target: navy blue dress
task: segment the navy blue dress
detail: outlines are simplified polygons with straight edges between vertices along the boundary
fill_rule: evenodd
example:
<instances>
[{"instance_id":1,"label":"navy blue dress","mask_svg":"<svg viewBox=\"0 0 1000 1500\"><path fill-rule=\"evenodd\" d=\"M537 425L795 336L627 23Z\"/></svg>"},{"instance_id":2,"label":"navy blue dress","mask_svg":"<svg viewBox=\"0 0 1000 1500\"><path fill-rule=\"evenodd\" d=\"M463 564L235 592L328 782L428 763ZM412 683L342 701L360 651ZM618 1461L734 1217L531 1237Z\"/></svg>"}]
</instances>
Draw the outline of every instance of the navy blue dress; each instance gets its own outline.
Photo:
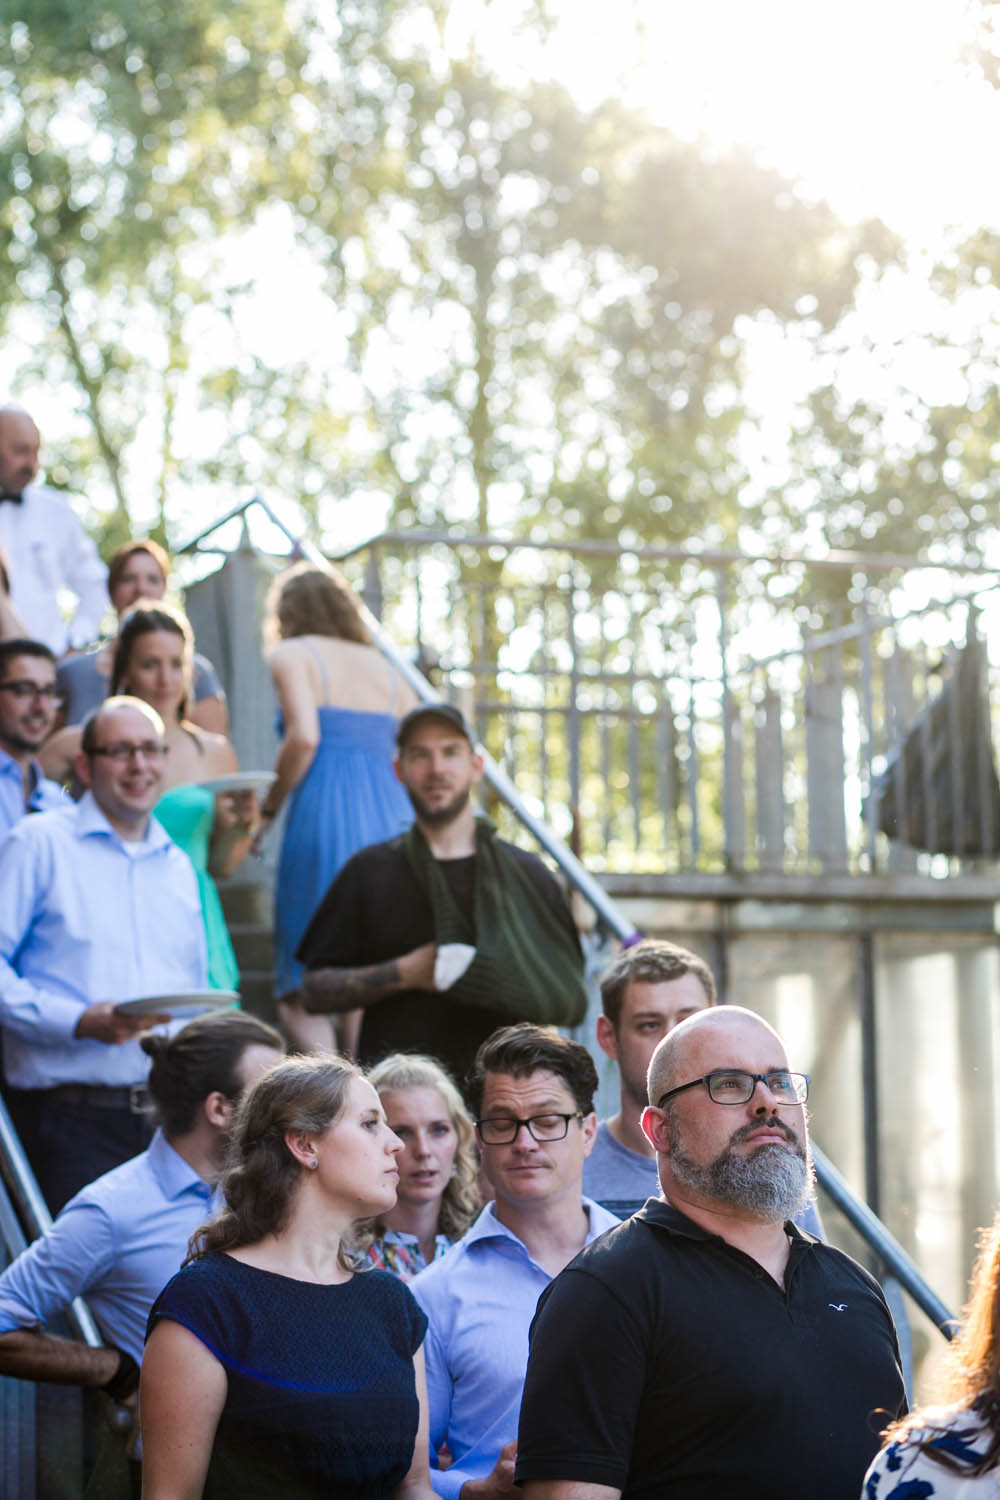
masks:
<instances>
[{"instance_id":1,"label":"navy blue dress","mask_svg":"<svg viewBox=\"0 0 1000 1500\"><path fill-rule=\"evenodd\" d=\"M183 1325L196 1335L225 1367L229 1386L217 1431L204 1491L205 1500L376 1500L390 1495L411 1468L418 1418L412 1357L422 1342L428 1322L404 1283L388 1272L372 1269L336 1286L312 1284L254 1268L221 1253L207 1255L180 1270L157 1298L150 1315L149 1333L163 1317Z\"/></svg>"}]
</instances>

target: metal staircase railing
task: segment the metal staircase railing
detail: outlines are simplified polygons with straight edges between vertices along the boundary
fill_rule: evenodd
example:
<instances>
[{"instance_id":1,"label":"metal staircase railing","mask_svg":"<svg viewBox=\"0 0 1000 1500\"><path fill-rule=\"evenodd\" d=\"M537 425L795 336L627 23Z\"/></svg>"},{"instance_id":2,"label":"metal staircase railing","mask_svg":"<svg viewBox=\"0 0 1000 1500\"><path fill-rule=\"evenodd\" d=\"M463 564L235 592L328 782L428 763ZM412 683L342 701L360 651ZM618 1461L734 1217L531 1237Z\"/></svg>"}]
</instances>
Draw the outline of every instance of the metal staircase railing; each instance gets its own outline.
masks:
<instances>
[{"instance_id":1,"label":"metal staircase railing","mask_svg":"<svg viewBox=\"0 0 1000 1500\"><path fill-rule=\"evenodd\" d=\"M932 1290L909 1255L867 1205L854 1192L830 1160L814 1143L815 1170L819 1185L859 1235L886 1276L899 1284L946 1339L952 1338L957 1325L951 1312ZM484 780L557 865L574 891L583 896L595 911L603 928L624 943L640 936L617 908L613 900L551 828L532 813L512 781L483 747ZM295 535L263 499L255 495L206 528L179 549L180 553L196 551L209 535L256 506L287 539L294 555L325 566L327 559L311 541ZM377 646L424 701L438 701L440 696L420 671L401 652L372 613L363 606L365 621Z\"/></svg>"}]
</instances>

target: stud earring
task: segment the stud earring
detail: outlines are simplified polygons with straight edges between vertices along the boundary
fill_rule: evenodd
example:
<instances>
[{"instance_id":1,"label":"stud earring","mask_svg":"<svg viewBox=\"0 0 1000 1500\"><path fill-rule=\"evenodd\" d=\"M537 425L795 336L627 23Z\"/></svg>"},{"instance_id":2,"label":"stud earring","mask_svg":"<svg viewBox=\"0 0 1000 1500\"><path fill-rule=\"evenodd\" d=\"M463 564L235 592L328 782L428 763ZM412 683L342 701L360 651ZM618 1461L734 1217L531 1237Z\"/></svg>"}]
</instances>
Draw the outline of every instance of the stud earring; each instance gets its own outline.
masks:
<instances>
[{"instance_id":1,"label":"stud earring","mask_svg":"<svg viewBox=\"0 0 1000 1500\"><path fill-rule=\"evenodd\" d=\"M307 1162L307 1166L311 1169L316 1169L318 1166L318 1161L316 1158L312 1158Z\"/></svg>"}]
</instances>

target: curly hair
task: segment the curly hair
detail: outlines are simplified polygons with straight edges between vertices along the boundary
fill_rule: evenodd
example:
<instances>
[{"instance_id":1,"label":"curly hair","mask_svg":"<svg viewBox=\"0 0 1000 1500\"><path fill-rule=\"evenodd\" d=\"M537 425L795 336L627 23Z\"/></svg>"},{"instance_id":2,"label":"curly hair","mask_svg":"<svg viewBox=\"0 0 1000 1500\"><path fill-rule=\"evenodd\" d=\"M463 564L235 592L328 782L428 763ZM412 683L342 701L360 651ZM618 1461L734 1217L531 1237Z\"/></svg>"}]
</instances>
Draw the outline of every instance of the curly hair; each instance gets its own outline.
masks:
<instances>
[{"instance_id":1,"label":"curly hair","mask_svg":"<svg viewBox=\"0 0 1000 1500\"><path fill-rule=\"evenodd\" d=\"M989 1438L985 1453L973 1464L960 1461L940 1446L933 1446L934 1440L950 1429L952 1423L917 1409L892 1424L882 1434L884 1442L913 1440L918 1448L943 1467L969 1478L993 1471L1000 1465L1000 1210L990 1227L980 1230L977 1260L972 1273L970 1296L963 1314L961 1330L949 1346L944 1367L942 1398L949 1405L951 1418L965 1410L981 1419Z\"/></svg>"},{"instance_id":2,"label":"curly hair","mask_svg":"<svg viewBox=\"0 0 1000 1500\"><path fill-rule=\"evenodd\" d=\"M386 1095L412 1088L434 1089L441 1096L458 1139L453 1173L443 1193L439 1213L438 1230L453 1242L462 1236L478 1214L481 1204L478 1186L478 1153L473 1122L453 1080L439 1063L426 1055L397 1053L386 1057L368 1072L368 1078L384 1101ZM385 1225L376 1219L374 1233L384 1233Z\"/></svg>"},{"instance_id":3,"label":"curly hair","mask_svg":"<svg viewBox=\"0 0 1000 1500\"><path fill-rule=\"evenodd\" d=\"M190 623L182 612L161 602L139 601L122 619L116 644L111 673L110 694L114 696L120 693L136 641L146 634L165 632L177 635L182 641L189 668L193 659L194 639ZM186 692L178 707L177 718L182 721L187 714L188 696Z\"/></svg>"},{"instance_id":4,"label":"curly hair","mask_svg":"<svg viewBox=\"0 0 1000 1500\"><path fill-rule=\"evenodd\" d=\"M246 1093L236 1114L230 1138L228 1158L221 1185L225 1207L193 1235L187 1260L191 1261L212 1252L235 1250L280 1232L288 1223L296 1190L305 1171L287 1147L286 1134L298 1132L321 1135L335 1122L345 1107L351 1082L365 1079L362 1069L330 1053L289 1058L269 1070ZM358 1270L353 1238L348 1243L342 1240L338 1258L343 1270Z\"/></svg>"},{"instance_id":5,"label":"curly hair","mask_svg":"<svg viewBox=\"0 0 1000 1500\"><path fill-rule=\"evenodd\" d=\"M301 561L280 574L269 590L265 606L265 640L270 642L310 634L328 636L362 644L371 644L371 636L364 622L353 590L338 570L332 566L322 567Z\"/></svg>"}]
</instances>

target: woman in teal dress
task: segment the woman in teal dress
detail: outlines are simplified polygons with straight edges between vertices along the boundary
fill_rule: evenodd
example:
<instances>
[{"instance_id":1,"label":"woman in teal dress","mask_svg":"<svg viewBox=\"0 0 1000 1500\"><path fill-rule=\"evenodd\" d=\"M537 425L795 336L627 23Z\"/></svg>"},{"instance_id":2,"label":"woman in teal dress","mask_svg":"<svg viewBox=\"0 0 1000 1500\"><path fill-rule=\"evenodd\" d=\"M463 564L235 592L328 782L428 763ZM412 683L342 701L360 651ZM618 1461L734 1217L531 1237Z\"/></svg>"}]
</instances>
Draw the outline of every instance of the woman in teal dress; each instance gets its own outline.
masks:
<instances>
[{"instance_id":1,"label":"woman in teal dress","mask_svg":"<svg viewBox=\"0 0 1000 1500\"><path fill-rule=\"evenodd\" d=\"M138 605L123 620L112 669L112 693L130 693L155 707L165 723L168 749L163 778L165 790L153 812L158 820L191 860L198 880L207 941L209 984L219 990L237 990L239 972L213 876L229 875L249 851L256 811L255 794L216 796L198 782L239 771L237 756L227 738L198 727L186 718L192 671L193 639L189 624L180 612L158 603L154 606Z\"/></svg>"}]
</instances>

